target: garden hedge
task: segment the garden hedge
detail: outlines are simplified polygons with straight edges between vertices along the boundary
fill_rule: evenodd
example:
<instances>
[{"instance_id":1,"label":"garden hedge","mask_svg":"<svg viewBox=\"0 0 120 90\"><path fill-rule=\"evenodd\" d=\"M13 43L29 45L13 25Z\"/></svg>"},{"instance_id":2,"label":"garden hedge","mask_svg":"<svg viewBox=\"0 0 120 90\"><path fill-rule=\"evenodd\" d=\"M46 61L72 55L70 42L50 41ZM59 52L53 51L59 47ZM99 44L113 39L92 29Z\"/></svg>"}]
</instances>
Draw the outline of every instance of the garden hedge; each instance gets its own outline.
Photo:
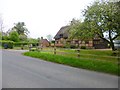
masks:
<instances>
[{"instance_id":1,"label":"garden hedge","mask_svg":"<svg viewBox=\"0 0 120 90\"><path fill-rule=\"evenodd\" d=\"M36 43L32 42L34 43L30 42L14 42L14 46L19 46L24 45L22 46L27 45L33 44L31 45L35 46L38 46L39 44L40 43Z\"/></svg>"},{"instance_id":2,"label":"garden hedge","mask_svg":"<svg viewBox=\"0 0 120 90\"><path fill-rule=\"evenodd\" d=\"M0 45L5 48L5 44L6 45L8 46L6 47L12 49L14 45L14 42L13 41L5 40L0 40Z\"/></svg>"}]
</instances>

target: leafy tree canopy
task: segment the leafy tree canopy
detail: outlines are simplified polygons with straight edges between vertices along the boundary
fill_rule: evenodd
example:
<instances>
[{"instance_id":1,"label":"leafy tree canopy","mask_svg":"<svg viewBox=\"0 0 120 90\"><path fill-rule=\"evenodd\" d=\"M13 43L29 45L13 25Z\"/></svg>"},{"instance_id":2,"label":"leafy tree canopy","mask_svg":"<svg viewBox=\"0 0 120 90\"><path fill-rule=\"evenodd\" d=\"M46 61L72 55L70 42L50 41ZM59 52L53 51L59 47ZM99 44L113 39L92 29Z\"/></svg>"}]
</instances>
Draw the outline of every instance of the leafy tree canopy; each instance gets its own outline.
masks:
<instances>
[{"instance_id":1,"label":"leafy tree canopy","mask_svg":"<svg viewBox=\"0 0 120 90\"><path fill-rule=\"evenodd\" d=\"M86 7L88 8L84 10L84 14L85 18L84 22L87 23L86 26L89 27L88 29L95 34L96 34L102 39L106 41L111 45L113 51L114 50L115 50L113 41L119 36L120 36L120 11L118 1L117 3L115 2L109 2L103 1L101 2L95 2L90 6Z\"/></svg>"},{"instance_id":2,"label":"leafy tree canopy","mask_svg":"<svg viewBox=\"0 0 120 90\"><path fill-rule=\"evenodd\" d=\"M9 35L10 40L16 42L20 41L19 40L19 36L17 32L15 31L11 31Z\"/></svg>"},{"instance_id":3,"label":"leafy tree canopy","mask_svg":"<svg viewBox=\"0 0 120 90\"><path fill-rule=\"evenodd\" d=\"M19 35L24 35L22 34L27 35L28 35L29 31L28 30L25 26L25 23L23 22L19 22L17 23L16 23L14 27L13 26L12 30L16 30L17 31Z\"/></svg>"},{"instance_id":4,"label":"leafy tree canopy","mask_svg":"<svg viewBox=\"0 0 120 90\"><path fill-rule=\"evenodd\" d=\"M90 32L89 28L86 22L82 22L78 20L75 20L74 18L74 22L72 21L70 25L69 32L70 33L69 38L71 39L75 39L84 40L89 39L93 37L94 33Z\"/></svg>"}]
</instances>

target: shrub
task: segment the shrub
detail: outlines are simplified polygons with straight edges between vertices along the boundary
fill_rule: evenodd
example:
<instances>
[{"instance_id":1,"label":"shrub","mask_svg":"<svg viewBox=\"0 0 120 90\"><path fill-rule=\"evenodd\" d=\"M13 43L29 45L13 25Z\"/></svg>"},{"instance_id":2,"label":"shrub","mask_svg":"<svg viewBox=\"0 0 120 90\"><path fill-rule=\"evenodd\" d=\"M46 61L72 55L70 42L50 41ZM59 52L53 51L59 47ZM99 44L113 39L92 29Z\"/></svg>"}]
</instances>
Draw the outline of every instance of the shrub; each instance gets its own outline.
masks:
<instances>
[{"instance_id":1,"label":"shrub","mask_svg":"<svg viewBox=\"0 0 120 90\"><path fill-rule=\"evenodd\" d=\"M119 53L117 50L115 51L113 51L111 55L113 56L117 56Z\"/></svg>"},{"instance_id":2,"label":"shrub","mask_svg":"<svg viewBox=\"0 0 120 90\"><path fill-rule=\"evenodd\" d=\"M66 44L66 46L65 44L63 48L70 48L71 45L70 44Z\"/></svg>"},{"instance_id":3,"label":"shrub","mask_svg":"<svg viewBox=\"0 0 120 90\"><path fill-rule=\"evenodd\" d=\"M51 43L55 43L54 39L52 42L51 40Z\"/></svg>"},{"instance_id":4,"label":"shrub","mask_svg":"<svg viewBox=\"0 0 120 90\"><path fill-rule=\"evenodd\" d=\"M86 49L86 46L81 46L81 49Z\"/></svg>"},{"instance_id":5,"label":"shrub","mask_svg":"<svg viewBox=\"0 0 120 90\"><path fill-rule=\"evenodd\" d=\"M40 44L37 42L31 42L33 43L29 43L32 44L34 46L38 46Z\"/></svg>"},{"instance_id":6,"label":"shrub","mask_svg":"<svg viewBox=\"0 0 120 90\"><path fill-rule=\"evenodd\" d=\"M37 51L37 48L31 48L30 51Z\"/></svg>"},{"instance_id":7,"label":"shrub","mask_svg":"<svg viewBox=\"0 0 120 90\"><path fill-rule=\"evenodd\" d=\"M25 42L15 42L14 45L16 46L27 45L29 43Z\"/></svg>"},{"instance_id":8,"label":"shrub","mask_svg":"<svg viewBox=\"0 0 120 90\"><path fill-rule=\"evenodd\" d=\"M75 49L77 47L74 45L70 45L71 50L72 49Z\"/></svg>"}]
</instances>

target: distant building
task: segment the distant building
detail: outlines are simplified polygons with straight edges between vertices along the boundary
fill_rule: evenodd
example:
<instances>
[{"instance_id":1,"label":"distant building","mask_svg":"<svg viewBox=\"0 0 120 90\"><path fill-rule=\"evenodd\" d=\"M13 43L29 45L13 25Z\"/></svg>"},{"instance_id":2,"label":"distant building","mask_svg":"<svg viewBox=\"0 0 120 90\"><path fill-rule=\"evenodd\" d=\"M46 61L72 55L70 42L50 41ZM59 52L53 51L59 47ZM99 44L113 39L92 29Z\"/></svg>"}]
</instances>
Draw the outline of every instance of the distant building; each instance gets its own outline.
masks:
<instances>
[{"instance_id":1,"label":"distant building","mask_svg":"<svg viewBox=\"0 0 120 90\"><path fill-rule=\"evenodd\" d=\"M120 40L114 40L114 43L115 49L120 49Z\"/></svg>"},{"instance_id":2,"label":"distant building","mask_svg":"<svg viewBox=\"0 0 120 90\"><path fill-rule=\"evenodd\" d=\"M43 39L43 37L41 37L40 44L38 44L42 47L49 47L50 45L50 43L47 39Z\"/></svg>"},{"instance_id":3,"label":"distant building","mask_svg":"<svg viewBox=\"0 0 120 90\"><path fill-rule=\"evenodd\" d=\"M55 40L55 46L59 47L63 47L67 44L65 43L69 43L69 45L72 45L79 46L77 45L82 46L86 46L88 48L103 49L108 47L108 43L100 38L99 39L97 35L93 38L95 39L84 40L84 41L76 39L70 40L68 39L69 35L68 29L69 31L69 26L63 26L65 27L61 27L61 28L57 33L54 38Z\"/></svg>"}]
</instances>

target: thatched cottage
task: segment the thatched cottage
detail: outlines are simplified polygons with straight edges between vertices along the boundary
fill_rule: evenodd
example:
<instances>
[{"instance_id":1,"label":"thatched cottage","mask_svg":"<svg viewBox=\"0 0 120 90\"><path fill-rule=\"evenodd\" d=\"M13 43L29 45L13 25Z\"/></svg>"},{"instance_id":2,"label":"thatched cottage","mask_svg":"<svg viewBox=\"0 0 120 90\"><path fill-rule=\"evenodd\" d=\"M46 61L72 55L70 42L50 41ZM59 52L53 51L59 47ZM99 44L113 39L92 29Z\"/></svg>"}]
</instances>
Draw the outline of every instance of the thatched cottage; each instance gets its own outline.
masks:
<instances>
[{"instance_id":1,"label":"thatched cottage","mask_svg":"<svg viewBox=\"0 0 120 90\"><path fill-rule=\"evenodd\" d=\"M95 35L94 39L84 40L84 41L76 39L70 40L68 39L69 35L68 30L69 26L63 26L65 27L61 27L59 31L57 33L54 38L55 40L55 46L60 47L64 47L66 44L78 46L78 45L81 46L86 46L88 48L103 49L108 47L108 43L105 41L101 39L96 36Z\"/></svg>"}]
</instances>

